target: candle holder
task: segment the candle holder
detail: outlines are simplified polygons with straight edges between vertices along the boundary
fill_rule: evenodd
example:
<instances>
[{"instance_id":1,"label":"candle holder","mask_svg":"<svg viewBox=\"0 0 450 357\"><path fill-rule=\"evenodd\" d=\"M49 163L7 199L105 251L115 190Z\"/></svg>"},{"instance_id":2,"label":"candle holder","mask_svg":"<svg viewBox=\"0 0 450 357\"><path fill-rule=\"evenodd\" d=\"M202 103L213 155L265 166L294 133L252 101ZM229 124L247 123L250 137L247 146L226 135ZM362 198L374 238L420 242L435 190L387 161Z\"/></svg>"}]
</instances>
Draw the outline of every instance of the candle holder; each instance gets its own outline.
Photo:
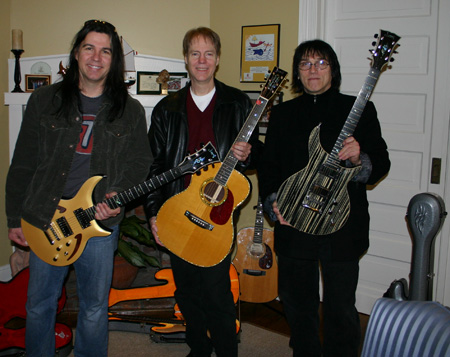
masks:
<instances>
[{"instance_id":1,"label":"candle holder","mask_svg":"<svg viewBox=\"0 0 450 357\"><path fill-rule=\"evenodd\" d=\"M21 77L20 62L20 57L24 50L20 49L12 49L11 52L13 52L16 61L15 62L15 69L14 74L15 88L11 91L14 93L21 93L25 92L20 88Z\"/></svg>"}]
</instances>

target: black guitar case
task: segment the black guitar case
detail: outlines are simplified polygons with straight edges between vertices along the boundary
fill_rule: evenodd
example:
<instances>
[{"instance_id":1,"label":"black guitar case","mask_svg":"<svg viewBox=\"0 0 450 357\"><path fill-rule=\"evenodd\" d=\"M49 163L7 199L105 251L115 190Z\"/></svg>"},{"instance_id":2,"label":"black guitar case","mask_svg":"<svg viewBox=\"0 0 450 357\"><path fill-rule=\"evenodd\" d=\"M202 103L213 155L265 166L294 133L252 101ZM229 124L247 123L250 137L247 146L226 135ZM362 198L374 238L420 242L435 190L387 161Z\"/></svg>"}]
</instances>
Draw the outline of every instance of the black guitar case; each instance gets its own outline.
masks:
<instances>
[{"instance_id":1,"label":"black guitar case","mask_svg":"<svg viewBox=\"0 0 450 357\"><path fill-rule=\"evenodd\" d=\"M425 301L432 299L434 254L434 243L436 235L440 230L447 214L444 202L440 196L434 193L421 193L414 196L410 201L407 210L406 219L409 232L412 237L413 247L410 276L410 286L408 292L408 284L405 278L393 281L383 297L390 297L400 301L407 300Z\"/></svg>"}]
</instances>

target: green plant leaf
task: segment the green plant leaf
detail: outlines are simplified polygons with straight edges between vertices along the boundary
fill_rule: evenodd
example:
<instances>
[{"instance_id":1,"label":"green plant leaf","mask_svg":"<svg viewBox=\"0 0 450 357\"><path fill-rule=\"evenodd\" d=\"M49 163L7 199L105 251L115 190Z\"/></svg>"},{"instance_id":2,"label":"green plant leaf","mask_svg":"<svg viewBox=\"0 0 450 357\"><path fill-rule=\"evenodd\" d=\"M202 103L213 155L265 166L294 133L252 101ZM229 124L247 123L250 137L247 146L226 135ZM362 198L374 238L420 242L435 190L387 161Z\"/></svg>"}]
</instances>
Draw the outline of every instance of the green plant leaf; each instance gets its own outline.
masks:
<instances>
[{"instance_id":1,"label":"green plant leaf","mask_svg":"<svg viewBox=\"0 0 450 357\"><path fill-rule=\"evenodd\" d=\"M138 267L146 267L146 261L142 256L143 252L142 252L136 247L131 243L127 242L123 240L119 240L118 243L118 247L119 255L121 256L131 264Z\"/></svg>"}]
</instances>

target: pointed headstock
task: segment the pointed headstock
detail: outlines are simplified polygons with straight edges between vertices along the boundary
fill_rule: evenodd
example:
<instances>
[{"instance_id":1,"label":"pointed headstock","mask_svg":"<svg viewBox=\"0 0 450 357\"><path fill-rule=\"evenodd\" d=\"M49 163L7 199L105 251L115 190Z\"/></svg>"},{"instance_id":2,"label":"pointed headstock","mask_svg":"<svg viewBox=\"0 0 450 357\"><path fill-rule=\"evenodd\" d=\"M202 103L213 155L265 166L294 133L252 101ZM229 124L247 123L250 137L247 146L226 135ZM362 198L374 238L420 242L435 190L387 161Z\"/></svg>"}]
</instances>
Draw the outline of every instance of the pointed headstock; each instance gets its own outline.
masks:
<instances>
[{"instance_id":1,"label":"pointed headstock","mask_svg":"<svg viewBox=\"0 0 450 357\"><path fill-rule=\"evenodd\" d=\"M261 93L261 96L265 98L269 101L282 86L286 78L287 74L287 72L277 67L274 67L274 68L266 82Z\"/></svg>"},{"instance_id":2,"label":"pointed headstock","mask_svg":"<svg viewBox=\"0 0 450 357\"><path fill-rule=\"evenodd\" d=\"M394 58L391 56L395 53L395 49L401 45L397 43L401 37L389 31L381 30L380 29L380 33L376 35L377 41L372 43L375 47L373 50L369 50L372 54L371 63L371 67L380 71L380 72L384 70L388 67L388 63L394 61Z\"/></svg>"}]
</instances>

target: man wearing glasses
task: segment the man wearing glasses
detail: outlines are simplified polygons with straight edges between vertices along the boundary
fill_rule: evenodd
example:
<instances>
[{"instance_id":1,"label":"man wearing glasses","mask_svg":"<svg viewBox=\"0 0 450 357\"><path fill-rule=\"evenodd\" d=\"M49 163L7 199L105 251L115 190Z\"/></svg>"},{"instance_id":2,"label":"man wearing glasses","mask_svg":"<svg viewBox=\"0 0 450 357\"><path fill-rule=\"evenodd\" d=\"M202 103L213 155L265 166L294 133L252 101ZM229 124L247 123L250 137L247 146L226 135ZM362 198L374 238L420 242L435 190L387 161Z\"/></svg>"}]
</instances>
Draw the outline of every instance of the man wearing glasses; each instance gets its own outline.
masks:
<instances>
[{"instance_id":1,"label":"man wearing glasses","mask_svg":"<svg viewBox=\"0 0 450 357\"><path fill-rule=\"evenodd\" d=\"M29 245L21 227L21 219L44 231L49 230L49 224L61 199L72 199L86 180L95 175L105 176L96 186L92 197L96 205L95 218L99 224L112 232L109 236L95 237L90 238L82 254L73 264L77 278L77 292L79 300L79 310L74 351L76 356L107 356L108 336L108 297L112 278L113 260L118 238L118 227L124 212L119 208L112 209L102 201L145 180L151 160L151 155L146 134L145 112L140 103L129 96L124 80L124 59L120 39L113 25L103 21L91 20L86 22L75 37L70 55L67 72L61 82L37 89L29 99L7 179L6 192L6 209L9 229L8 236L14 243L24 246ZM31 251L30 258L30 276L28 288L26 328L26 356L55 356L55 324L58 301L70 266L56 266L48 264ZM87 239L80 233L78 239Z\"/></svg>"},{"instance_id":2,"label":"man wearing glasses","mask_svg":"<svg viewBox=\"0 0 450 357\"><path fill-rule=\"evenodd\" d=\"M389 171L390 163L386 144L382 137L380 126L373 103L368 102L353 136L347 137L338 155L344 167L353 167L361 165L362 169L347 185L351 206L349 218L341 229L327 235L315 235L302 232L292 227L283 219L277 206L276 194L284 181L307 166L310 159L308 146L311 131L320 124L320 144L326 152L330 153L357 98L339 93L341 80L340 67L336 54L330 45L320 40L314 40L301 43L295 51L293 63L293 90L300 95L294 99L276 106L272 110L261 162L258 169L260 193L264 201L266 211L275 222L275 247L278 255L279 277L279 292L291 331L290 344L296 356L357 356L360 339L360 326L358 313L355 307L355 296L359 271L359 259L369 247L369 220L366 184L375 184ZM323 346L319 338L319 265L323 280Z\"/></svg>"}]
</instances>

